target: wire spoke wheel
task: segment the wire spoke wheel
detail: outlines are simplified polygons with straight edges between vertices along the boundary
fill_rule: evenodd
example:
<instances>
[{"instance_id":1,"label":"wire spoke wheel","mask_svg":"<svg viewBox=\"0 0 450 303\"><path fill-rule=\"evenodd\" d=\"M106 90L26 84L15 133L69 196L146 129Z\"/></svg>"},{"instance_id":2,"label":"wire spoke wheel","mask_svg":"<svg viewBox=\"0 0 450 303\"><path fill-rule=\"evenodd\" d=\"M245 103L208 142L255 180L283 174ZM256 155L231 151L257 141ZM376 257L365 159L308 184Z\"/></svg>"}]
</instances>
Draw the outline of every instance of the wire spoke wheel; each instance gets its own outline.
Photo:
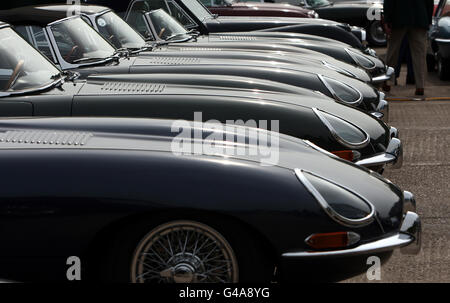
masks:
<instances>
[{"instance_id":1,"label":"wire spoke wheel","mask_svg":"<svg viewBox=\"0 0 450 303\"><path fill-rule=\"evenodd\" d=\"M376 46L381 46L386 44L387 42L386 34L385 33L382 25L380 21L375 21L370 24L368 32L370 42Z\"/></svg>"},{"instance_id":2,"label":"wire spoke wheel","mask_svg":"<svg viewBox=\"0 0 450 303\"><path fill-rule=\"evenodd\" d=\"M143 238L133 254L131 266L131 282L136 283L213 283L218 282L229 283L238 282L238 266L236 257L231 247L227 241L220 233L208 226L197 222L189 221L174 221L156 227Z\"/></svg>"}]
</instances>

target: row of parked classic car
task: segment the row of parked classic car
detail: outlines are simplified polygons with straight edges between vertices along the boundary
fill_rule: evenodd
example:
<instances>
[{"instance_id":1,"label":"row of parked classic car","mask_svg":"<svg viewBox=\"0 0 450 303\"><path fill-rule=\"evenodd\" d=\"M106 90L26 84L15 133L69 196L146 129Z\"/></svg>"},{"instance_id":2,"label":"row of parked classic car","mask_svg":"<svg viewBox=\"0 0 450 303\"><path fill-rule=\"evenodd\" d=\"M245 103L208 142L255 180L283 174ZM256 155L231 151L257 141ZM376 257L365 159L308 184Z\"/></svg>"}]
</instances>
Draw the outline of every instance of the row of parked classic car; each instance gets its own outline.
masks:
<instances>
[{"instance_id":1,"label":"row of parked classic car","mask_svg":"<svg viewBox=\"0 0 450 303\"><path fill-rule=\"evenodd\" d=\"M137 282L205 282L338 281L366 271L368 257L375 256L386 262L396 248L412 255L420 250L421 227L414 196L381 176L386 166L401 168L403 152L398 130L389 125L389 108L384 95L376 87L395 73L365 45L363 30L340 23L314 18L221 18L213 15L197 0L152 0L108 1L110 8L98 5L102 1L86 0L90 5L33 5L0 11L0 115L0 162L2 169L0 196L1 229L0 278L22 281L66 280L70 257L81 261L81 280Z\"/></svg>"}]
</instances>

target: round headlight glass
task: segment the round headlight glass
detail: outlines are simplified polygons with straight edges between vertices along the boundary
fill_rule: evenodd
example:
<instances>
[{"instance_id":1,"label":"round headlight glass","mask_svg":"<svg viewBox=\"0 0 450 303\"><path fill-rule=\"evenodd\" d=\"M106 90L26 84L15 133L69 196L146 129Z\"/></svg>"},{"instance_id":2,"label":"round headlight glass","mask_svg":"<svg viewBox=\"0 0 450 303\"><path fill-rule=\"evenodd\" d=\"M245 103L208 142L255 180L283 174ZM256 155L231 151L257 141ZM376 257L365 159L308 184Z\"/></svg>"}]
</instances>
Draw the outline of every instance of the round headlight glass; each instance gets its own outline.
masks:
<instances>
[{"instance_id":1,"label":"round headlight glass","mask_svg":"<svg viewBox=\"0 0 450 303\"><path fill-rule=\"evenodd\" d=\"M361 93L357 90L346 84L342 83L337 80L322 75L318 75L321 81L334 97L337 100L345 103L353 105L358 104L362 101L363 97Z\"/></svg>"},{"instance_id":2,"label":"round headlight glass","mask_svg":"<svg viewBox=\"0 0 450 303\"><path fill-rule=\"evenodd\" d=\"M360 195L344 186L325 178L309 172L298 169L296 169L295 172L300 181L304 184L307 189L314 197L327 214L333 219L339 223L348 226L366 225L372 222L374 218L375 210L374 206L368 201Z\"/></svg>"},{"instance_id":3,"label":"round headlight glass","mask_svg":"<svg viewBox=\"0 0 450 303\"><path fill-rule=\"evenodd\" d=\"M313 110L318 117L325 125L330 131L337 141L343 145L350 148L362 148L366 146L370 141L370 136L364 131L355 125L345 120L338 117L314 108Z\"/></svg>"},{"instance_id":4,"label":"round headlight glass","mask_svg":"<svg viewBox=\"0 0 450 303\"><path fill-rule=\"evenodd\" d=\"M375 68L376 66L376 64L370 59L366 56L350 50L348 49L346 49L347 52L358 65L366 69L370 70Z\"/></svg>"}]
</instances>

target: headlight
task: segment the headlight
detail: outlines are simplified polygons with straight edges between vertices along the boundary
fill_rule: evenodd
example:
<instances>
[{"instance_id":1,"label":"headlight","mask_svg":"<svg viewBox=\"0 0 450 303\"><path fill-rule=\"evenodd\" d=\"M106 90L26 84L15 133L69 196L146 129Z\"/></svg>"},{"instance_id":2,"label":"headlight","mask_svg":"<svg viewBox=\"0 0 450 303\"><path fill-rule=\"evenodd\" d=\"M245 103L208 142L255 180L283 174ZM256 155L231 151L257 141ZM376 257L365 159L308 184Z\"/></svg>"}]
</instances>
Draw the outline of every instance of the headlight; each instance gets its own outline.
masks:
<instances>
[{"instance_id":1,"label":"headlight","mask_svg":"<svg viewBox=\"0 0 450 303\"><path fill-rule=\"evenodd\" d=\"M356 64L368 70L371 70L375 68L376 66L376 64L371 60L369 58L362 54L360 54L348 49L346 49L346 51Z\"/></svg>"},{"instance_id":2,"label":"headlight","mask_svg":"<svg viewBox=\"0 0 450 303\"><path fill-rule=\"evenodd\" d=\"M313 108L314 112L318 117L330 131L331 133L338 142L347 147L359 149L364 147L368 145L370 141L370 136L364 131L355 125L336 116L327 113L317 109Z\"/></svg>"},{"instance_id":3,"label":"headlight","mask_svg":"<svg viewBox=\"0 0 450 303\"><path fill-rule=\"evenodd\" d=\"M322 61L323 65L330 69L345 75L354 78L356 78L356 76L352 73L344 69L333 65L325 61Z\"/></svg>"},{"instance_id":4,"label":"headlight","mask_svg":"<svg viewBox=\"0 0 450 303\"><path fill-rule=\"evenodd\" d=\"M369 224L374 221L375 209L373 205L363 197L357 193L335 182L307 171L299 169L295 169L295 173L298 178L317 201L323 209L332 219L341 224L349 227L362 226Z\"/></svg>"},{"instance_id":5,"label":"headlight","mask_svg":"<svg viewBox=\"0 0 450 303\"><path fill-rule=\"evenodd\" d=\"M334 79L321 75L317 76L325 86L330 92L333 96L333 97L342 102L353 105L360 104L363 99L363 95L357 90L353 88Z\"/></svg>"}]
</instances>

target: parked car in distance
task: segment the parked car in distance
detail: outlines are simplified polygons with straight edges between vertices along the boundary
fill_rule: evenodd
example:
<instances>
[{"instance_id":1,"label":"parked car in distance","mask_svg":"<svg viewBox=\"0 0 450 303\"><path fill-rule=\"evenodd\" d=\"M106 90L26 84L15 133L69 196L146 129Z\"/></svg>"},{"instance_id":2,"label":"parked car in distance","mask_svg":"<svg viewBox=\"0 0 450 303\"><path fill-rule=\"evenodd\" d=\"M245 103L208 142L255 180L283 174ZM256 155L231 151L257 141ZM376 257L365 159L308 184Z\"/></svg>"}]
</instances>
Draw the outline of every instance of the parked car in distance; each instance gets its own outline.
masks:
<instances>
[{"instance_id":1,"label":"parked car in distance","mask_svg":"<svg viewBox=\"0 0 450 303\"><path fill-rule=\"evenodd\" d=\"M270 32L287 32L316 35L337 40L345 43L362 50L366 49L362 42L365 40L365 31L358 27L352 27L348 25L332 21L312 18L269 17L248 18L246 17L234 17L213 15L199 0L164 0L160 1L144 0L109 0L105 2L104 0L85 0L86 4L104 5L111 8L127 19L130 14L140 14L161 8L165 10L169 13L189 30L199 31L202 35L207 35L211 33L232 32L244 32L260 30ZM123 12L126 3L129 4Z\"/></svg>"},{"instance_id":2,"label":"parked car in distance","mask_svg":"<svg viewBox=\"0 0 450 303\"><path fill-rule=\"evenodd\" d=\"M450 77L450 0L441 0L439 6L433 19L433 23L429 31L428 38L429 43L428 46L427 63L429 71L434 71L437 64L437 69L440 80L448 80Z\"/></svg>"},{"instance_id":3,"label":"parked car in distance","mask_svg":"<svg viewBox=\"0 0 450 303\"><path fill-rule=\"evenodd\" d=\"M0 119L0 164L2 168L0 195L0 215L2 219L0 261L0 277L17 281L67 281L67 259L77 255L83 267L82 281L133 282L137 283L196 282L265 282L338 281L366 271L368 256L378 256L384 263L398 247L403 253L416 254L420 249L421 231L420 218L415 212L415 197L375 173L318 151L306 142L286 136L279 136L277 165L261 165L264 155L250 151L279 134L253 128L229 126L221 133L216 122L215 153L174 152L173 143L185 129L199 136L187 140L192 151L205 149L205 145L211 143L211 125L200 125L184 121L184 128L173 130L174 120L96 118ZM230 156L232 149L242 151ZM218 147L227 147L221 153Z\"/></svg>"},{"instance_id":4,"label":"parked car in distance","mask_svg":"<svg viewBox=\"0 0 450 303\"><path fill-rule=\"evenodd\" d=\"M299 53L309 55L320 53L341 61L364 69L369 72L374 83L381 83L391 78L394 73L393 68L387 66L376 54L374 50L368 49L364 51L352 48L345 44L331 39L319 38L309 35L302 35L287 33L264 32L260 31L250 32L232 32L203 35L187 30L176 20L161 9L148 12L143 10L127 16L125 20L142 35L150 39L155 39L160 44L169 44L169 48L177 48L181 51L190 48L203 50L230 49L237 49L278 52L290 52L295 54Z\"/></svg>"},{"instance_id":5,"label":"parked car in distance","mask_svg":"<svg viewBox=\"0 0 450 303\"><path fill-rule=\"evenodd\" d=\"M317 0L273 0L275 1L260 0L266 2L287 3L315 11L321 19L326 19L361 27L365 29L367 33L367 40L371 46L382 46L386 45L386 36L380 19L372 18L373 17L382 15L383 3L378 1L353 1L349 0L341 1Z\"/></svg>"},{"instance_id":6,"label":"parked car in distance","mask_svg":"<svg viewBox=\"0 0 450 303\"><path fill-rule=\"evenodd\" d=\"M315 11L284 3L267 3L254 1L248 2L232 0L200 0L213 14L217 14L220 16L268 16L310 18L318 18L319 16Z\"/></svg>"}]
</instances>

